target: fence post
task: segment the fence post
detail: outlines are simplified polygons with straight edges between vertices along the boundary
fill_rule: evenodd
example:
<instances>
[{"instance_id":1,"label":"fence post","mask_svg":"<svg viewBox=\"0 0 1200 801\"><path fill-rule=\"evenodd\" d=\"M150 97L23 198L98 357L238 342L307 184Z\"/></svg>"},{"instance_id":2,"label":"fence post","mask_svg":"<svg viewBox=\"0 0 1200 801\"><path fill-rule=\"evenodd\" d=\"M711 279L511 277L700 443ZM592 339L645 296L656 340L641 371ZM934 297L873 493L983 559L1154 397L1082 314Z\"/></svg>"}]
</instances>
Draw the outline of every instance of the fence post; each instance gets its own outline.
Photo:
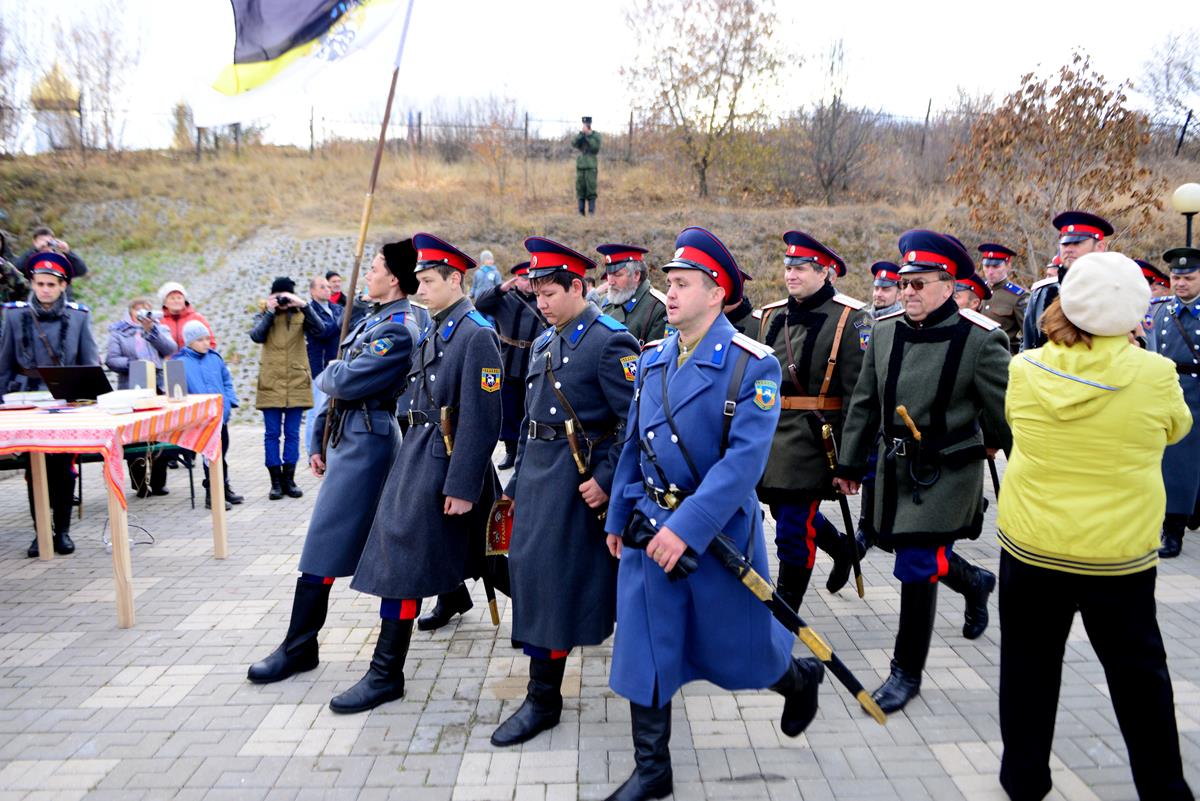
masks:
<instances>
[{"instance_id":1,"label":"fence post","mask_svg":"<svg viewBox=\"0 0 1200 801\"><path fill-rule=\"evenodd\" d=\"M1181 129L1178 141L1176 146L1174 155L1178 157L1183 143L1184 143L1185 138L1188 127L1193 114L1192 110L1189 109L1187 116Z\"/></svg>"},{"instance_id":2,"label":"fence post","mask_svg":"<svg viewBox=\"0 0 1200 801\"><path fill-rule=\"evenodd\" d=\"M927 107L927 111L922 132L920 146L920 151L919 155L923 157L925 150L926 142L926 138L929 126L932 102L932 98L930 98Z\"/></svg>"},{"instance_id":3,"label":"fence post","mask_svg":"<svg viewBox=\"0 0 1200 801\"><path fill-rule=\"evenodd\" d=\"M309 150L310 160L313 156L315 151L315 127L314 123L315 113L315 106L310 105L310 119L309 123L310 143Z\"/></svg>"},{"instance_id":4,"label":"fence post","mask_svg":"<svg viewBox=\"0 0 1200 801\"><path fill-rule=\"evenodd\" d=\"M419 150L422 146L423 134L422 128L423 118L423 111L417 111L417 146Z\"/></svg>"},{"instance_id":5,"label":"fence post","mask_svg":"<svg viewBox=\"0 0 1200 801\"><path fill-rule=\"evenodd\" d=\"M626 155L626 163L632 163L632 162L634 127L634 115L631 109L629 118L627 142Z\"/></svg>"},{"instance_id":6,"label":"fence post","mask_svg":"<svg viewBox=\"0 0 1200 801\"><path fill-rule=\"evenodd\" d=\"M529 175L528 171L529 153L529 114L527 110L524 114L523 137L523 162L524 197L528 201L529 191Z\"/></svg>"},{"instance_id":7,"label":"fence post","mask_svg":"<svg viewBox=\"0 0 1200 801\"><path fill-rule=\"evenodd\" d=\"M238 123L234 123L233 128L233 132L235 148L235 158L240 158L240 122Z\"/></svg>"},{"instance_id":8,"label":"fence post","mask_svg":"<svg viewBox=\"0 0 1200 801\"><path fill-rule=\"evenodd\" d=\"M196 127L196 140L195 159L198 164L200 162L202 153L202 143L204 128L202 127Z\"/></svg>"}]
</instances>

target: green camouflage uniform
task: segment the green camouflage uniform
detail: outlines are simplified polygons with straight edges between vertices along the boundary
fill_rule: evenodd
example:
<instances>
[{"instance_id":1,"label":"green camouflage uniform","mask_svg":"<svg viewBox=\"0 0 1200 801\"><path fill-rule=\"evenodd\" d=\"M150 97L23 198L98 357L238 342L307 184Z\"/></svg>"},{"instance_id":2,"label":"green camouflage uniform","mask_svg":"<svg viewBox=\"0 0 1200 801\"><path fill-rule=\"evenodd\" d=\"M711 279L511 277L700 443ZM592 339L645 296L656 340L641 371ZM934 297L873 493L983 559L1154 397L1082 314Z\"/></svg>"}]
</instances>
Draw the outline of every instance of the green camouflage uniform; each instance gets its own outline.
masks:
<instances>
[{"instance_id":1,"label":"green camouflage uniform","mask_svg":"<svg viewBox=\"0 0 1200 801\"><path fill-rule=\"evenodd\" d=\"M597 196L597 154L600 150L601 140L600 134L594 131L587 133L580 131L573 141L572 146L580 151L576 161L576 195L579 200L595 200Z\"/></svg>"}]
</instances>

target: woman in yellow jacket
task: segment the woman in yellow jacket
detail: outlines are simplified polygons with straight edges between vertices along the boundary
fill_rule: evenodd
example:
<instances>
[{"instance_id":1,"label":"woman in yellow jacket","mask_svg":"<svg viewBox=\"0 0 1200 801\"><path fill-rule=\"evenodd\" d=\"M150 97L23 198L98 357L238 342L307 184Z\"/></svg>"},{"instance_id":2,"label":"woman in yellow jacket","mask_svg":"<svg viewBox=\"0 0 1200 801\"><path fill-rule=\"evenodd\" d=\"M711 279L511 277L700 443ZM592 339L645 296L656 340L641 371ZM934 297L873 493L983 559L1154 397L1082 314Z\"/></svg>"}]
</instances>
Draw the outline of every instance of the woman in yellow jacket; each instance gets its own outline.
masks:
<instances>
[{"instance_id":1,"label":"woman in yellow jacket","mask_svg":"<svg viewBox=\"0 0 1200 801\"><path fill-rule=\"evenodd\" d=\"M999 611L1001 626L1000 723L1004 747L999 780L1014 801L1043 798L1051 789L1049 763L1065 645L1076 610L1104 669L1117 719L1127 745L1134 782L1141 799L1193 799L1183 775L1171 682L1156 617L1154 594L1160 525L1166 503L1160 464L1165 447L1186 435L1192 424L1172 362L1131 345L1129 332L1138 327L1150 298L1148 288L1135 262L1118 253L1094 253L1078 258L1062 281L1059 299L1048 308L1040 324L1050 340L1046 346L1026 351L1012 360L1005 411L1015 439L996 518L1001 547Z\"/></svg>"}]
</instances>

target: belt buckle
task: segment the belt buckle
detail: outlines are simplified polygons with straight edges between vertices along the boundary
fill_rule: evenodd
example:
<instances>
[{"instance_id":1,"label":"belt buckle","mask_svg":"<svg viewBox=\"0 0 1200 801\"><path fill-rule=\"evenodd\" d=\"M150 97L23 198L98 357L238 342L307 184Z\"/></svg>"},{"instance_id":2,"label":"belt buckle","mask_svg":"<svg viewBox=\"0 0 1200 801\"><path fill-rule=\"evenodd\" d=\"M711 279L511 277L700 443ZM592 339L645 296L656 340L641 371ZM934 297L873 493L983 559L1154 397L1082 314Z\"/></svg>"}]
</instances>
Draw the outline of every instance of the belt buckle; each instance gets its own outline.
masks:
<instances>
[{"instance_id":1,"label":"belt buckle","mask_svg":"<svg viewBox=\"0 0 1200 801\"><path fill-rule=\"evenodd\" d=\"M892 438L892 444L889 450L891 456L907 456L906 450L907 440L900 438Z\"/></svg>"},{"instance_id":2,"label":"belt buckle","mask_svg":"<svg viewBox=\"0 0 1200 801\"><path fill-rule=\"evenodd\" d=\"M407 417L409 426L412 427L416 425L414 415L414 411L410 408L407 412Z\"/></svg>"},{"instance_id":3,"label":"belt buckle","mask_svg":"<svg viewBox=\"0 0 1200 801\"><path fill-rule=\"evenodd\" d=\"M531 419L528 424L527 433L527 439L537 439L537 423Z\"/></svg>"}]
</instances>

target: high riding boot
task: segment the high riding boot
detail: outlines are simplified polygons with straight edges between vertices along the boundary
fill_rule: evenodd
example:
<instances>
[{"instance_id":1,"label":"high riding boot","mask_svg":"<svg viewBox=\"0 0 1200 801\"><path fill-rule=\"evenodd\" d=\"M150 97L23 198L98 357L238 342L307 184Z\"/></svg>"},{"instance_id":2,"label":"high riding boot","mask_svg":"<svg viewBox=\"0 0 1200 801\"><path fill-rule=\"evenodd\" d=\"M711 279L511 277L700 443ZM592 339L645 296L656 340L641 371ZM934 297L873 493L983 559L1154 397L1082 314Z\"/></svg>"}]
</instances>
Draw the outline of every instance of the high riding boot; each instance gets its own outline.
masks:
<instances>
[{"instance_id":1,"label":"high riding boot","mask_svg":"<svg viewBox=\"0 0 1200 801\"><path fill-rule=\"evenodd\" d=\"M589 198L588 201L588 213L592 215L596 214L596 198Z\"/></svg>"},{"instance_id":2,"label":"high riding boot","mask_svg":"<svg viewBox=\"0 0 1200 801\"><path fill-rule=\"evenodd\" d=\"M248 680L254 683L264 684L280 681L298 673L314 669L319 665L318 635L326 620L329 597L332 585L297 579L290 621L283 643L266 658L251 665L248 671Z\"/></svg>"},{"instance_id":3,"label":"high riding boot","mask_svg":"<svg viewBox=\"0 0 1200 801\"><path fill-rule=\"evenodd\" d=\"M271 487L268 496L270 500L277 500L282 499L283 495L282 478L282 465L267 466L271 479Z\"/></svg>"},{"instance_id":4,"label":"high riding boot","mask_svg":"<svg viewBox=\"0 0 1200 801\"><path fill-rule=\"evenodd\" d=\"M585 205L586 201L582 198L578 200L578 213L582 216L586 216Z\"/></svg>"},{"instance_id":5,"label":"high riding boot","mask_svg":"<svg viewBox=\"0 0 1200 801\"><path fill-rule=\"evenodd\" d=\"M226 477L224 483L224 491L225 499L228 504L237 505L242 504L245 498L241 495L236 493L232 488L226 472Z\"/></svg>"},{"instance_id":6,"label":"high riding boot","mask_svg":"<svg viewBox=\"0 0 1200 801\"><path fill-rule=\"evenodd\" d=\"M988 570L972 565L956 553L950 552L948 573L940 580L947 586L964 597L965 605L964 623L962 628L963 636L968 639L976 639L983 633L989 623L989 616L987 604L988 597L996 587L996 576Z\"/></svg>"},{"instance_id":7,"label":"high riding boot","mask_svg":"<svg viewBox=\"0 0 1200 801\"><path fill-rule=\"evenodd\" d=\"M332 711L344 714L363 712L404 696L404 681L403 670L413 627L413 621L384 618L381 622L381 629L368 672L353 687L333 698L329 705Z\"/></svg>"},{"instance_id":8,"label":"high riding boot","mask_svg":"<svg viewBox=\"0 0 1200 801\"><path fill-rule=\"evenodd\" d=\"M780 562L776 589L783 600L794 611L798 611L805 595L812 575L812 570L806 566Z\"/></svg>"},{"instance_id":9,"label":"high riding boot","mask_svg":"<svg viewBox=\"0 0 1200 801\"><path fill-rule=\"evenodd\" d=\"M528 741L540 733L557 725L560 719L563 702L561 691L566 659L543 659L530 657L530 678L527 689L527 696L517 711L500 725L490 738L491 744L498 747L512 746Z\"/></svg>"},{"instance_id":10,"label":"high riding boot","mask_svg":"<svg viewBox=\"0 0 1200 801\"><path fill-rule=\"evenodd\" d=\"M879 688L872 693L872 697L886 714L901 709L913 698L919 694L922 675L931 640L936 610L937 583L923 582L913 582L901 584L901 605L899 627L889 678Z\"/></svg>"},{"instance_id":11,"label":"high riding boot","mask_svg":"<svg viewBox=\"0 0 1200 801\"><path fill-rule=\"evenodd\" d=\"M1171 513L1165 515L1161 537L1161 547L1158 551L1160 558L1174 558L1180 555L1187 521L1187 516L1183 514Z\"/></svg>"},{"instance_id":12,"label":"high riding boot","mask_svg":"<svg viewBox=\"0 0 1200 801\"><path fill-rule=\"evenodd\" d=\"M660 708L643 706L630 702L633 744L635 755L635 768L630 777L605 801L646 801L650 799L662 799L673 792L673 774L670 761L669 744L671 729L671 702Z\"/></svg>"},{"instance_id":13,"label":"high riding boot","mask_svg":"<svg viewBox=\"0 0 1200 801\"><path fill-rule=\"evenodd\" d=\"M151 465L149 486L150 494L154 496L164 496L170 493L166 487L167 475L167 458L161 455L152 458Z\"/></svg>"},{"instance_id":14,"label":"high riding boot","mask_svg":"<svg viewBox=\"0 0 1200 801\"><path fill-rule=\"evenodd\" d=\"M795 737L802 733L813 720L818 708L819 686L823 680L825 671L823 663L815 658L793 658L784 674L770 689L784 696L785 702L781 720L781 729L786 736Z\"/></svg>"},{"instance_id":15,"label":"high riding boot","mask_svg":"<svg viewBox=\"0 0 1200 801\"><path fill-rule=\"evenodd\" d=\"M828 551L834 558L834 564L827 578L826 588L829 593L837 593L849 582L855 558L849 549L853 548L857 550L857 561L861 561L867 549L865 541L859 531L844 537L838 537L835 543L830 543Z\"/></svg>"},{"instance_id":16,"label":"high riding boot","mask_svg":"<svg viewBox=\"0 0 1200 801\"><path fill-rule=\"evenodd\" d=\"M63 555L72 554L75 550L75 546L69 534L73 508L70 502L66 502L53 510L53 547L56 554Z\"/></svg>"},{"instance_id":17,"label":"high riding boot","mask_svg":"<svg viewBox=\"0 0 1200 801\"><path fill-rule=\"evenodd\" d=\"M294 480L296 467L295 463L281 465L281 485L285 494L292 498L299 498L303 496L303 492L296 484Z\"/></svg>"},{"instance_id":18,"label":"high riding boot","mask_svg":"<svg viewBox=\"0 0 1200 801\"><path fill-rule=\"evenodd\" d=\"M1187 520L1186 527L1188 530L1195 531L1200 527L1200 497L1198 497L1196 505L1193 511Z\"/></svg>"},{"instance_id":19,"label":"high riding boot","mask_svg":"<svg viewBox=\"0 0 1200 801\"><path fill-rule=\"evenodd\" d=\"M427 614L420 617L417 622L417 628L421 631L432 631L447 625L455 614L463 614L471 609L473 605L469 590L461 583L457 588L446 594L439 595L434 608Z\"/></svg>"},{"instance_id":20,"label":"high riding boot","mask_svg":"<svg viewBox=\"0 0 1200 801\"><path fill-rule=\"evenodd\" d=\"M502 470L514 468L517 449L517 442L514 440L506 440L504 443L506 454L504 460L499 464L497 469Z\"/></svg>"}]
</instances>

